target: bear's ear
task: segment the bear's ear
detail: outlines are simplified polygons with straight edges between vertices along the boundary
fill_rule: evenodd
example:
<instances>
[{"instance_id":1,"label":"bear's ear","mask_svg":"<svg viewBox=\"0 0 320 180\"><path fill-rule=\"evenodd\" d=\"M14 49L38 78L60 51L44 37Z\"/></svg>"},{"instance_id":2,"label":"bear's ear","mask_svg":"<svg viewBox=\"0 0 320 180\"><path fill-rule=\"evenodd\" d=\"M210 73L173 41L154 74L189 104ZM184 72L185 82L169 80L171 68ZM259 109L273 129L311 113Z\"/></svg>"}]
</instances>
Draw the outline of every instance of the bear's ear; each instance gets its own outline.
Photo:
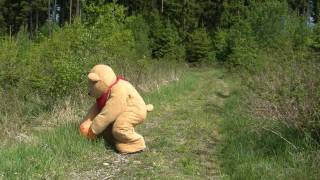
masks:
<instances>
[{"instance_id":1,"label":"bear's ear","mask_svg":"<svg viewBox=\"0 0 320 180\"><path fill-rule=\"evenodd\" d=\"M100 80L100 77L95 73L90 73L89 72L88 77L90 80L95 82Z\"/></svg>"}]
</instances>

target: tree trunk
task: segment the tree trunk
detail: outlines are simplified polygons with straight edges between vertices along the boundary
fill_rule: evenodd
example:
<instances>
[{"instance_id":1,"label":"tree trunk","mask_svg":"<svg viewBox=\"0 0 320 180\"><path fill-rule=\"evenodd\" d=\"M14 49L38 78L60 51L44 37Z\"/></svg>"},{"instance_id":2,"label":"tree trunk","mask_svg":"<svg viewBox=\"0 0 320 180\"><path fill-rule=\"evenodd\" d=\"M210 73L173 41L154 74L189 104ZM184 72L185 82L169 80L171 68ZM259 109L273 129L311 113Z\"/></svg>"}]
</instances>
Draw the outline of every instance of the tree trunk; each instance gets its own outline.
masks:
<instances>
[{"instance_id":1,"label":"tree trunk","mask_svg":"<svg viewBox=\"0 0 320 180\"><path fill-rule=\"evenodd\" d=\"M35 32L38 32L39 22L39 11L40 10L36 9L36 18L35 16L36 19Z\"/></svg>"},{"instance_id":2,"label":"tree trunk","mask_svg":"<svg viewBox=\"0 0 320 180\"><path fill-rule=\"evenodd\" d=\"M80 0L77 0L76 5L76 17L78 17L79 19L80 15Z\"/></svg>"},{"instance_id":3,"label":"tree trunk","mask_svg":"<svg viewBox=\"0 0 320 180\"><path fill-rule=\"evenodd\" d=\"M60 13L59 20L61 21L59 21L61 28L64 24L65 20L65 11L66 5L64 0L62 0L58 1L58 2L60 6L60 11L59 15Z\"/></svg>"},{"instance_id":4,"label":"tree trunk","mask_svg":"<svg viewBox=\"0 0 320 180\"><path fill-rule=\"evenodd\" d=\"M53 13L52 12L53 16L53 22L57 23L55 22L57 22L56 16L57 18L57 10L56 6L57 8L57 4L56 0L54 0Z\"/></svg>"},{"instance_id":5,"label":"tree trunk","mask_svg":"<svg viewBox=\"0 0 320 180\"><path fill-rule=\"evenodd\" d=\"M184 3L182 9L182 13L183 23L182 27L183 33L183 38L185 38L186 34L185 36L186 33L185 29L186 23L185 17L187 13L186 12L186 8L187 10L186 5L187 7L186 0L184 0Z\"/></svg>"},{"instance_id":6,"label":"tree trunk","mask_svg":"<svg viewBox=\"0 0 320 180\"><path fill-rule=\"evenodd\" d=\"M163 13L163 1L165 0L161 0L161 13Z\"/></svg>"},{"instance_id":7,"label":"tree trunk","mask_svg":"<svg viewBox=\"0 0 320 180\"><path fill-rule=\"evenodd\" d=\"M70 0L69 11L69 22L71 25L72 17L72 0Z\"/></svg>"},{"instance_id":8,"label":"tree trunk","mask_svg":"<svg viewBox=\"0 0 320 180\"><path fill-rule=\"evenodd\" d=\"M48 0L48 20L50 20L50 8L51 0Z\"/></svg>"},{"instance_id":9,"label":"tree trunk","mask_svg":"<svg viewBox=\"0 0 320 180\"><path fill-rule=\"evenodd\" d=\"M51 4L51 0L48 0L48 32L50 37L51 35L51 20L52 20L50 16L51 14L50 15Z\"/></svg>"},{"instance_id":10,"label":"tree trunk","mask_svg":"<svg viewBox=\"0 0 320 180\"><path fill-rule=\"evenodd\" d=\"M13 26L9 25L9 32L10 42L12 39L12 27Z\"/></svg>"},{"instance_id":11,"label":"tree trunk","mask_svg":"<svg viewBox=\"0 0 320 180\"><path fill-rule=\"evenodd\" d=\"M32 5L31 0L29 0L29 4L31 8L30 12L29 13L29 28L30 38L33 38L33 9Z\"/></svg>"},{"instance_id":12,"label":"tree trunk","mask_svg":"<svg viewBox=\"0 0 320 180\"><path fill-rule=\"evenodd\" d=\"M82 10L81 12L81 7L80 6L82 5L78 4L80 5L79 8L79 18L81 21Z\"/></svg>"}]
</instances>

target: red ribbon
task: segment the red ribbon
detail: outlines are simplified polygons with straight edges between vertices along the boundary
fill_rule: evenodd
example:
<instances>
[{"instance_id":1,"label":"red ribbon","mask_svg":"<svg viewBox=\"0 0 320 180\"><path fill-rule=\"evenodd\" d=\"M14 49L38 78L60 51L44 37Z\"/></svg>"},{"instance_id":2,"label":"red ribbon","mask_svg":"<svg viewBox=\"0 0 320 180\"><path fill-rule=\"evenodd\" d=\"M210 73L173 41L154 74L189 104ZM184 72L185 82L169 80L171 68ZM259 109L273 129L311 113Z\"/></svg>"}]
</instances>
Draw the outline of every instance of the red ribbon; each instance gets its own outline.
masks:
<instances>
[{"instance_id":1,"label":"red ribbon","mask_svg":"<svg viewBox=\"0 0 320 180\"><path fill-rule=\"evenodd\" d=\"M111 92L111 88L117 83L118 83L119 80L126 80L123 77L119 76L118 76L115 82L108 87L104 94L100 96L100 97L96 99L96 103L99 110L100 111L101 111L110 97Z\"/></svg>"}]
</instances>

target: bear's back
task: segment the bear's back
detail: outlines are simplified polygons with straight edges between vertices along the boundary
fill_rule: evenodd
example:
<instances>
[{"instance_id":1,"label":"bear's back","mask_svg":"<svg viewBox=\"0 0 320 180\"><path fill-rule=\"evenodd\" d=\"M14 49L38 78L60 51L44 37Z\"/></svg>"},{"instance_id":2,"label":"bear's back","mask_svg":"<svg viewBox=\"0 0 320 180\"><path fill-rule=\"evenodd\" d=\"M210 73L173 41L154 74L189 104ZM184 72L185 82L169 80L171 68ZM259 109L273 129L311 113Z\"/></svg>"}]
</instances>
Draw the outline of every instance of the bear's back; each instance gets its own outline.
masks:
<instances>
[{"instance_id":1,"label":"bear's back","mask_svg":"<svg viewBox=\"0 0 320 180\"><path fill-rule=\"evenodd\" d=\"M117 85L119 85L122 90L123 88L123 92L125 92L127 107L127 111L134 112L143 115L146 113L146 105L143 99L134 86L129 82L124 80L120 80Z\"/></svg>"}]
</instances>

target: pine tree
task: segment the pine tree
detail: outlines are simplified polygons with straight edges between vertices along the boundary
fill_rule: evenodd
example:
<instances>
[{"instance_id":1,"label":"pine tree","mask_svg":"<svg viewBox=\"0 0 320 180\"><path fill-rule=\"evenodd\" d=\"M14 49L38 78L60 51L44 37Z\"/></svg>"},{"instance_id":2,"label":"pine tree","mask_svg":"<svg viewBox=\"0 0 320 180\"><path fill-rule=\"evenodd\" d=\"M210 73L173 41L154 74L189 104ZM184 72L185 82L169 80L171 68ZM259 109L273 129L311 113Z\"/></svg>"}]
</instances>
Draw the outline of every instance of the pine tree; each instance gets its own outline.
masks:
<instances>
[{"instance_id":1,"label":"pine tree","mask_svg":"<svg viewBox=\"0 0 320 180\"><path fill-rule=\"evenodd\" d=\"M180 39L177 31L176 30L175 26L170 23L169 21L165 22L162 22L158 13L154 13L156 14L153 14L153 23L151 26L151 32L150 32L152 55L155 58L162 58L169 55L176 53L175 51L177 46L178 46Z\"/></svg>"},{"instance_id":2,"label":"pine tree","mask_svg":"<svg viewBox=\"0 0 320 180\"><path fill-rule=\"evenodd\" d=\"M186 60L191 63L197 63L202 62L208 59L209 57L209 53L211 45L211 42L209 37L205 29L204 28L200 28L191 33L187 44L186 51Z\"/></svg>"}]
</instances>

